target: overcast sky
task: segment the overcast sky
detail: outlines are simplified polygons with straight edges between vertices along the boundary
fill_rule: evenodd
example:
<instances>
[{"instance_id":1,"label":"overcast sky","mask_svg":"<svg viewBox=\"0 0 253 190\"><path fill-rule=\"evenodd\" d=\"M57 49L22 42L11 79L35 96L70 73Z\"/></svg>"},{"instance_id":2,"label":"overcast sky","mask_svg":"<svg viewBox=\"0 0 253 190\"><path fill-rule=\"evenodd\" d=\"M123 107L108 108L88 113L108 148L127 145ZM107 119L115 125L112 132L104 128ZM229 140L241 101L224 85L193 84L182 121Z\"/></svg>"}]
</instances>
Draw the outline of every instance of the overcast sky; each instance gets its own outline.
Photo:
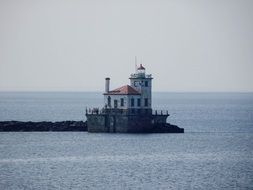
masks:
<instances>
[{"instance_id":1,"label":"overcast sky","mask_svg":"<svg viewBox=\"0 0 253 190\"><path fill-rule=\"evenodd\" d=\"M115 88L129 83L129 75L134 72L135 65L134 60L136 55L138 59L138 63L142 62L147 72L153 74L153 91L253 91L253 0L113 0L5 0L0 0L0 91L104 91L104 77L111 77L111 87Z\"/></svg>"}]
</instances>

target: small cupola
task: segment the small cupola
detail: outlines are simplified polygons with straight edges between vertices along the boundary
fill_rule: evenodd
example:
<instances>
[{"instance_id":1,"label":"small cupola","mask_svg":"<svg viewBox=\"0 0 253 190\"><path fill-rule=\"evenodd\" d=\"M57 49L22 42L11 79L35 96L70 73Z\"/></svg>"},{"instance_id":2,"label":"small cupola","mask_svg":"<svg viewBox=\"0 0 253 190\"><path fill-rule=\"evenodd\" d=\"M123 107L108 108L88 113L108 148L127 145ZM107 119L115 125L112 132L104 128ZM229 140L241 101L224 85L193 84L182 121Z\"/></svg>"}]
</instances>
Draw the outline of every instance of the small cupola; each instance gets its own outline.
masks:
<instances>
[{"instance_id":1,"label":"small cupola","mask_svg":"<svg viewBox=\"0 0 253 190\"><path fill-rule=\"evenodd\" d=\"M140 65L137 69L137 73L140 77L141 76L145 77L145 69L141 63Z\"/></svg>"}]
</instances>

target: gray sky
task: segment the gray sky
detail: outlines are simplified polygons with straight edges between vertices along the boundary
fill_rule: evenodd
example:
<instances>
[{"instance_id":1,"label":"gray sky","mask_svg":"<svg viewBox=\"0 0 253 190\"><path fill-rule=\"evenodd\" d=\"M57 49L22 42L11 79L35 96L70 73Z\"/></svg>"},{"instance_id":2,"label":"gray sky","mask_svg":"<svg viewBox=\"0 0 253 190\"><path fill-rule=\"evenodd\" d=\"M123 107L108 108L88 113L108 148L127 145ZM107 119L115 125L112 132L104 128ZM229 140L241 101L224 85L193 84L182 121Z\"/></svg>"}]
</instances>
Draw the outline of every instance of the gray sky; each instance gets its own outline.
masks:
<instances>
[{"instance_id":1,"label":"gray sky","mask_svg":"<svg viewBox=\"0 0 253 190\"><path fill-rule=\"evenodd\" d=\"M104 77L111 76L111 87L115 88L129 83L129 75L134 72L134 60L135 54L145 67L147 72L153 74L153 90L158 91L253 91L253 0L128 0L39 0L0 0L0 91L87 91L104 91Z\"/></svg>"}]
</instances>

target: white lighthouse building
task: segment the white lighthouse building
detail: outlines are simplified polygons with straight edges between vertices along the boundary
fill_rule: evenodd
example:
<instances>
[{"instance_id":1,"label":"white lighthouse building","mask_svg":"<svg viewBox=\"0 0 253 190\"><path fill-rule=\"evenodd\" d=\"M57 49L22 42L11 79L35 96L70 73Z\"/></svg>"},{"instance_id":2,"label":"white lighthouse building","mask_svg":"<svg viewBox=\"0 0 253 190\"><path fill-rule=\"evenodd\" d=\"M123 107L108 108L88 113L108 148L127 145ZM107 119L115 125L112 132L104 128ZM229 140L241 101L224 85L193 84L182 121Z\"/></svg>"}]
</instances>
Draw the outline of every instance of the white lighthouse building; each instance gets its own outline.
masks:
<instances>
[{"instance_id":1,"label":"white lighthouse building","mask_svg":"<svg viewBox=\"0 0 253 190\"><path fill-rule=\"evenodd\" d=\"M145 71L145 69L142 64L137 68L135 73L130 75L130 85L126 85L110 91L109 87L110 83L110 78L106 78L105 87L104 100L105 104L105 108L114 109L122 109L129 112L129 111L133 113L138 112L143 112L147 113L151 112L152 104L152 78L151 74L147 75Z\"/></svg>"},{"instance_id":2,"label":"white lighthouse building","mask_svg":"<svg viewBox=\"0 0 253 190\"><path fill-rule=\"evenodd\" d=\"M169 117L168 111L162 111L152 110L152 76L147 74L145 69L141 63L140 65L133 74L130 75L130 85L126 85L115 89L110 91L110 78L105 79L104 105L103 109L96 108L90 109L86 109L87 124L87 128L88 132L107 132L114 133L114 132L125 133L183 133L185 129L170 124L166 122L168 115Z\"/></svg>"}]
</instances>

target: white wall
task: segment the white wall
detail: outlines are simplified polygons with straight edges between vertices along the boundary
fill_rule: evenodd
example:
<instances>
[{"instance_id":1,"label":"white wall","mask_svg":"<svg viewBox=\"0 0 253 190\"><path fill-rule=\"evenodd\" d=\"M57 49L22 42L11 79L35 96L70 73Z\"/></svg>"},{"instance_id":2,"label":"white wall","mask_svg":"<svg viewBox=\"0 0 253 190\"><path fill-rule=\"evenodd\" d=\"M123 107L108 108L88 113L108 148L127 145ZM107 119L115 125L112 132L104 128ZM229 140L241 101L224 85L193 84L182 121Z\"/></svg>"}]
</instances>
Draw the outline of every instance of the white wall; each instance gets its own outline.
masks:
<instances>
[{"instance_id":1,"label":"white wall","mask_svg":"<svg viewBox=\"0 0 253 190\"><path fill-rule=\"evenodd\" d=\"M142 97L140 95L104 95L104 105L108 107L107 102L109 101L107 101L109 96L111 97L111 108L114 108L114 100L117 100L118 102L118 108L120 109L137 108L141 108L137 106L137 99ZM131 99L133 98L135 99L135 103L133 108L131 105ZM125 99L124 100L124 106L121 106L121 98Z\"/></svg>"},{"instance_id":2,"label":"white wall","mask_svg":"<svg viewBox=\"0 0 253 190\"><path fill-rule=\"evenodd\" d=\"M151 108L152 106L152 79L150 78L131 78L130 81L131 86L141 93L141 108ZM144 106L144 102L147 97L148 99L148 106ZM143 85L136 86L135 83L136 82L143 82ZM148 81L148 87L145 86L145 81Z\"/></svg>"}]
</instances>

